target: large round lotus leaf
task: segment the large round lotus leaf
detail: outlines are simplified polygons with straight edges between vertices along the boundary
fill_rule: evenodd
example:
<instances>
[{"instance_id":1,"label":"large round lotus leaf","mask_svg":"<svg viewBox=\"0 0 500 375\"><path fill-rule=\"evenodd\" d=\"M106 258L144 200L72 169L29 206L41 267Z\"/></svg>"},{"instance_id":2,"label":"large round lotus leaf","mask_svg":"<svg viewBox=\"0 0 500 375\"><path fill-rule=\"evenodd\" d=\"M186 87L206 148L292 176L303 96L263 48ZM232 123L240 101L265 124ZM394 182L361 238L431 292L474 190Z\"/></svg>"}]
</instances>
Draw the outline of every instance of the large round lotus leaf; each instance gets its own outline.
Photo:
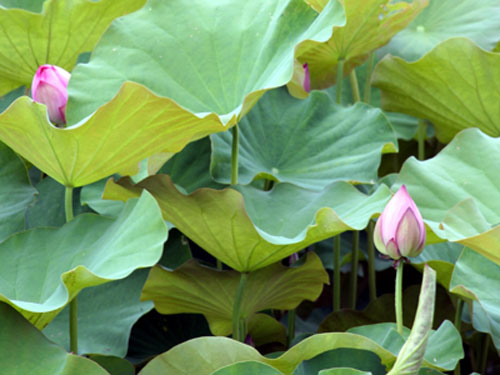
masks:
<instances>
[{"instance_id":1,"label":"large round lotus leaf","mask_svg":"<svg viewBox=\"0 0 500 375\"><path fill-rule=\"evenodd\" d=\"M196 261L190 260L174 271L170 271L158 266L153 268L144 287L141 299L154 301L156 310L163 314L194 313L204 314L214 335L227 336L232 332L232 318L235 294L240 280L240 273L235 271L220 271L199 265ZM249 274L241 305L241 316L249 321L257 312L268 309L290 310L295 308L305 299L315 301L322 292L324 284L329 282L328 276L316 254L309 253L305 264L299 267L287 268L278 263L258 270Z\"/></svg>"},{"instance_id":2,"label":"large round lotus leaf","mask_svg":"<svg viewBox=\"0 0 500 375\"><path fill-rule=\"evenodd\" d=\"M314 41L308 41L302 44L297 48L296 55L300 63L308 63L311 81L311 88L323 88L333 85L337 79L337 63L341 59L345 61L344 72L348 72L365 60L371 52L386 44L395 34L406 27L422 10L427 4L429 0L414 0L410 3L402 2L394 3L389 0L349 0L343 1L346 14L346 23L344 27L336 27L330 39L326 42Z\"/></svg>"},{"instance_id":3,"label":"large round lotus leaf","mask_svg":"<svg viewBox=\"0 0 500 375\"><path fill-rule=\"evenodd\" d=\"M224 123L232 122L246 113L267 89L284 85L292 78L294 47L305 40L326 41L331 35L333 27L344 24L345 20L343 8L337 0L331 0L320 15L301 0L254 0L248 3L237 0L149 0L144 8L113 23L101 39L88 64L78 66L74 71L69 86L68 118L70 123L80 120L111 99L124 81L129 80L143 84L158 94L169 98L177 103L186 111L199 114L216 113Z\"/></svg>"},{"instance_id":4,"label":"large round lotus leaf","mask_svg":"<svg viewBox=\"0 0 500 375\"><path fill-rule=\"evenodd\" d=\"M477 127L487 134L494 136L500 136L500 58L500 54L486 51L480 48L467 38L454 38L440 44L418 61L409 63L398 57L386 56L377 66L374 72L372 83L382 90L382 107L386 110L404 113L429 120L434 124L436 135L441 142L449 142L457 132L466 128Z\"/></svg>"},{"instance_id":5,"label":"large round lotus leaf","mask_svg":"<svg viewBox=\"0 0 500 375\"><path fill-rule=\"evenodd\" d=\"M29 180L25 165L17 155L4 144L0 143L0 242L13 233L23 230L25 227L25 214L28 207L34 200L36 191L31 184Z\"/></svg>"},{"instance_id":6,"label":"large round lotus leaf","mask_svg":"<svg viewBox=\"0 0 500 375\"><path fill-rule=\"evenodd\" d=\"M426 224L438 237L469 246L500 265L500 208L500 174L498 174L498 160L500 160L500 138L492 138L475 129L468 129L458 134L451 143L434 158L422 162L412 158L408 159L403 166L397 181L397 185L404 184L419 208Z\"/></svg>"},{"instance_id":7,"label":"large round lotus leaf","mask_svg":"<svg viewBox=\"0 0 500 375\"><path fill-rule=\"evenodd\" d=\"M53 319L62 308L84 288L101 284L126 277L136 269L154 265L160 258L167 235L167 230L159 209L153 197L146 192L140 198L129 201L118 218L112 219L92 214L84 214L77 216L74 220L60 228L37 228L13 235L0 244L0 300L12 305L38 328L43 328Z\"/></svg>"},{"instance_id":8,"label":"large round lotus leaf","mask_svg":"<svg viewBox=\"0 0 500 375\"><path fill-rule=\"evenodd\" d=\"M219 369L237 362L248 361L257 361L270 365L284 374L290 375L301 362L315 357L322 353L339 348L350 348L370 351L377 355L386 368L390 367L395 361L394 355L371 340L363 336L347 333L328 333L314 335L302 341L274 360L263 356L255 349L249 345L224 337L206 337L194 339L183 343L173 348L154 359L145 366L139 375L154 375L162 373L167 373L173 375L209 375Z\"/></svg>"},{"instance_id":9,"label":"large round lotus leaf","mask_svg":"<svg viewBox=\"0 0 500 375\"><path fill-rule=\"evenodd\" d=\"M432 0L429 4L413 21L410 25L394 36L390 42L379 51L381 57L387 53L401 57L408 61L415 61L440 43L452 37L467 37L486 50L491 50L500 39L500 2L496 0L483 0L479 1L473 0Z\"/></svg>"},{"instance_id":10,"label":"large round lotus leaf","mask_svg":"<svg viewBox=\"0 0 500 375\"><path fill-rule=\"evenodd\" d=\"M169 177L165 175L155 175L134 186L129 179L121 180L121 184L114 183L110 180L104 194L106 198L125 200L145 189L154 195L162 210L164 218L174 224L179 230L205 250L232 268L241 272L249 272L274 263L314 243L352 229L360 230L366 227L369 219L382 210L390 195L387 187L383 186L370 196L365 195L346 182L335 182L319 192L304 189L288 184L277 184L271 192L265 192L250 186L237 188L242 192L231 189L217 190L202 188L189 195L184 195L177 190Z\"/></svg>"},{"instance_id":11,"label":"large round lotus leaf","mask_svg":"<svg viewBox=\"0 0 500 375\"><path fill-rule=\"evenodd\" d=\"M257 374L262 375L282 375L282 373L271 366L268 365L261 362L253 361L243 361L221 368L215 371L210 375L253 375Z\"/></svg>"},{"instance_id":12,"label":"large round lotus leaf","mask_svg":"<svg viewBox=\"0 0 500 375\"><path fill-rule=\"evenodd\" d=\"M289 95L285 87L267 92L259 102L239 124L240 147L239 152L239 182L246 185L256 178L268 178L282 182L287 182L309 189L320 190L333 181L344 180L360 183L375 183L383 150L396 152L397 140L390 124L382 111L361 103L351 107L342 107L335 104L326 93L315 91L305 100L298 100ZM213 149L211 171L217 181L230 184L232 132L225 132L211 136Z\"/></svg>"},{"instance_id":13,"label":"large round lotus leaf","mask_svg":"<svg viewBox=\"0 0 500 375\"><path fill-rule=\"evenodd\" d=\"M500 266L491 262L482 256L466 248L456 263L450 286L450 290L455 293L461 295L466 298L473 298L472 323L475 329L480 331L489 333L498 352L500 353L500 301L498 297L498 292L500 289Z\"/></svg>"},{"instance_id":14,"label":"large round lotus leaf","mask_svg":"<svg viewBox=\"0 0 500 375\"><path fill-rule=\"evenodd\" d=\"M140 302L140 295L148 274L148 270L138 270L124 279L85 289L78 296L78 325L79 329L78 336L78 346L80 354L97 353L111 356L126 357L130 332L134 323L143 315L153 308L153 303L149 301L145 302ZM69 330L69 306L66 306L43 331L47 337L69 351L70 347Z\"/></svg>"},{"instance_id":15,"label":"large round lotus leaf","mask_svg":"<svg viewBox=\"0 0 500 375\"><path fill-rule=\"evenodd\" d=\"M318 374L319 375L373 375L373 373L359 370L352 368L347 368L343 367L345 368L334 368L325 370L321 370Z\"/></svg>"},{"instance_id":16,"label":"large round lotus leaf","mask_svg":"<svg viewBox=\"0 0 500 375\"><path fill-rule=\"evenodd\" d=\"M139 84L126 82L113 100L100 108L91 116L79 124L68 128L56 128L48 120L45 106L34 102L26 97L18 98L0 117L0 140L40 169L62 184L76 187L86 185L118 172L129 175L137 174L139 161L160 152L178 152L188 143L212 133L226 129L214 115L201 118L183 110L169 99L158 97Z\"/></svg>"},{"instance_id":17,"label":"large round lotus leaf","mask_svg":"<svg viewBox=\"0 0 500 375\"><path fill-rule=\"evenodd\" d=\"M84 0L47 0L44 4L42 14L34 13L21 9L5 9L0 5L0 70L0 96L22 85L30 86L33 77L39 66L45 64L51 64L59 66L69 71L73 68L80 53L92 50L96 43L113 19L136 10L144 4L145 0L125 0L121 1L109 0L92 1Z\"/></svg>"},{"instance_id":18,"label":"large round lotus leaf","mask_svg":"<svg viewBox=\"0 0 500 375\"><path fill-rule=\"evenodd\" d=\"M43 334L34 327L10 306L0 302L0 322L2 329L0 329L0 356L1 370L3 374L58 375L110 375L103 368L90 360L67 352L45 338Z\"/></svg>"}]
</instances>

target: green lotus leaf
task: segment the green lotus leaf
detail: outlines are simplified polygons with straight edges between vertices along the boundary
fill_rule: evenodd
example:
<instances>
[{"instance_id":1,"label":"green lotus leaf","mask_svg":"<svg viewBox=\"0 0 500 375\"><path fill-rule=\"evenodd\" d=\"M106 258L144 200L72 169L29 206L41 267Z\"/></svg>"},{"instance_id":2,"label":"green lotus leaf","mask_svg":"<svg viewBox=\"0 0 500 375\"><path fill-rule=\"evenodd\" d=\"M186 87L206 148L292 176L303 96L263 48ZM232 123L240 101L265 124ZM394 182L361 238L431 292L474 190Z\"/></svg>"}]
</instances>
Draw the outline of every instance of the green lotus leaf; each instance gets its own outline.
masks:
<instances>
[{"instance_id":1,"label":"green lotus leaf","mask_svg":"<svg viewBox=\"0 0 500 375\"><path fill-rule=\"evenodd\" d=\"M345 19L342 5L337 1L331 0L320 15L301 0L256 0L244 4L237 0L224 1L186 0L149 0L146 6L139 11L114 22L100 40L88 64L80 65L74 70L69 86L68 121L74 123L87 116L112 98L124 81L129 80L145 85L157 94L170 98L186 111L203 117L208 113L216 114L224 124L232 124L245 114L267 89L284 85L292 78L294 59L294 47L305 40L325 41L330 37L334 26L344 25Z\"/></svg>"},{"instance_id":2,"label":"green lotus leaf","mask_svg":"<svg viewBox=\"0 0 500 375\"><path fill-rule=\"evenodd\" d=\"M153 308L153 302L140 302L140 295L148 274L147 270L137 270L126 278L94 287L82 290L78 297L78 310L79 316L78 320L79 332L78 339L79 353L83 354L94 353L123 357L127 354L128 342L132 325L143 315ZM43 331L48 338L66 349L70 350L69 330L69 309L67 305Z\"/></svg>"},{"instance_id":3,"label":"green lotus leaf","mask_svg":"<svg viewBox=\"0 0 500 375\"><path fill-rule=\"evenodd\" d=\"M5 9L0 5L0 62L0 96L22 85L30 86L34 75L40 65L51 64L59 66L69 71L73 68L80 53L91 51L112 20L118 17L134 11L144 5L145 0L126 0L122 1L106 0L95 1L83 0L48 0L43 5L42 14L20 9ZM38 8L40 4L31 4L30 11L36 6Z\"/></svg>"},{"instance_id":4,"label":"green lotus leaf","mask_svg":"<svg viewBox=\"0 0 500 375\"><path fill-rule=\"evenodd\" d=\"M450 290L454 293L461 295L466 298L473 298L472 311L472 323L475 329L480 331L489 333L498 352L500 353L500 303L497 293L500 287L500 266L490 261L484 257L466 248L461 255L456 264L452 277L450 285Z\"/></svg>"},{"instance_id":5,"label":"green lotus leaf","mask_svg":"<svg viewBox=\"0 0 500 375\"><path fill-rule=\"evenodd\" d=\"M211 375L253 375L257 374L262 375L283 375L281 372L270 366L261 362L255 361L242 361L222 368L213 372Z\"/></svg>"},{"instance_id":6,"label":"green lotus leaf","mask_svg":"<svg viewBox=\"0 0 500 375\"><path fill-rule=\"evenodd\" d=\"M227 265L240 272L250 272L274 263L314 243L348 230L365 228L370 218L381 211L389 198L389 189L383 186L370 196L365 195L346 182L335 182L318 193L288 184L277 184L272 191L265 192L250 186L239 186L237 191L230 188L219 190L202 188L187 196L177 190L169 177L165 175L155 175L134 186L129 179L122 179L118 185L110 180L104 194L104 198L126 200L146 189L154 195L160 205L165 219L174 224L178 229L204 249Z\"/></svg>"},{"instance_id":7,"label":"green lotus leaf","mask_svg":"<svg viewBox=\"0 0 500 375\"><path fill-rule=\"evenodd\" d=\"M212 333L219 336L228 336L232 331L232 320L234 301L236 290L239 284L240 274L235 271L221 271L199 265L195 260L190 260L174 271L169 271L159 266L153 268L146 282L141 299L154 301L156 310L163 314L192 313L200 313L204 315L209 323ZM322 292L324 284L329 282L328 276L316 254L309 253L305 264L300 267L287 268L277 263L250 273L241 305L241 317L248 320L258 312L267 309L291 310L295 308L305 299L315 301Z\"/></svg>"},{"instance_id":8,"label":"green lotus leaf","mask_svg":"<svg viewBox=\"0 0 500 375\"><path fill-rule=\"evenodd\" d=\"M136 269L154 265L160 258L167 235L167 230L158 207L152 196L146 192L139 199L128 201L118 219L112 219L92 214L82 214L61 228L37 228L13 235L0 244L0 301L4 301L16 308L39 329L43 328L55 317L62 308L84 288L101 284L126 277Z\"/></svg>"},{"instance_id":9,"label":"green lotus leaf","mask_svg":"<svg viewBox=\"0 0 500 375\"><path fill-rule=\"evenodd\" d=\"M173 348L157 357L147 364L139 374L144 375L150 375L162 373L167 373L173 375L186 375L190 374L209 375L221 368L238 362L249 361L255 361L267 364L280 371L285 375L292 375L293 371L302 361L311 359L323 353L334 349L343 348L366 350L376 354L386 368L391 367L395 360L394 355L371 340L363 336L347 333L328 333L314 335L302 341L277 358L271 359L263 356L253 347L225 337L203 337L187 341Z\"/></svg>"},{"instance_id":10,"label":"green lotus leaf","mask_svg":"<svg viewBox=\"0 0 500 375\"><path fill-rule=\"evenodd\" d=\"M6 8L16 8L28 10L28 11L37 13L41 13L43 8L43 4L46 0L0 0L0 6Z\"/></svg>"},{"instance_id":11,"label":"green lotus leaf","mask_svg":"<svg viewBox=\"0 0 500 375\"><path fill-rule=\"evenodd\" d=\"M67 128L55 128L48 120L45 106L34 102L26 97L19 98L4 113L0 114L0 140L44 172L62 184L76 187L86 185L118 172L128 175L137 174L139 161L159 152L178 152L188 143L214 132L227 130L213 115L201 118L185 111L168 99L158 97L139 84L126 82L113 100L103 106L91 116L81 123Z\"/></svg>"},{"instance_id":12,"label":"green lotus leaf","mask_svg":"<svg viewBox=\"0 0 500 375\"><path fill-rule=\"evenodd\" d=\"M477 251L498 264L500 264L500 203L500 177L497 172L497 164L500 157L500 139L487 136L477 129L467 129L458 134L451 143L434 158L421 162L413 158L408 159L403 166L396 184L404 184L419 208L426 224L439 238L461 243Z\"/></svg>"},{"instance_id":13,"label":"green lotus leaf","mask_svg":"<svg viewBox=\"0 0 500 375\"><path fill-rule=\"evenodd\" d=\"M390 124L383 112L360 102L352 107L341 107L335 104L326 93L315 91L306 100L298 100L289 95L285 87L267 92L259 102L239 124L239 183L246 184L257 178L267 178L282 182L287 182L309 189L320 190L330 183L337 180L345 180L357 183L372 183L376 180L382 152L397 152L397 140ZM211 136L213 149L211 169L212 174L218 182L231 183L231 157L232 135L229 131Z\"/></svg>"},{"instance_id":14,"label":"green lotus leaf","mask_svg":"<svg viewBox=\"0 0 500 375\"><path fill-rule=\"evenodd\" d=\"M287 346L287 333L284 325L273 317L264 313L259 313L252 316L248 323L248 330L255 345L255 347L271 343L280 343Z\"/></svg>"},{"instance_id":15,"label":"green lotus leaf","mask_svg":"<svg viewBox=\"0 0 500 375\"><path fill-rule=\"evenodd\" d=\"M16 154L2 143L0 143L0 237L0 242L11 234L25 229L25 214L28 207L33 201L35 197L36 191L31 184L24 164Z\"/></svg>"},{"instance_id":16,"label":"green lotus leaf","mask_svg":"<svg viewBox=\"0 0 500 375\"><path fill-rule=\"evenodd\" d=\"M322 370L317 374L320 375L373 375L373 373L371 372L363 371L351 368L331 368L333 369Z\"/></svg>"},{"instance_id":17,"label":"green lotus leaf","mask_svg":"<svg viewBox=\"0 0 500 375\"><path fill-rule=\"evenodd\" d=\"M5 374L56 375L110 375L104 369L89 359L68 353L63 349L54 344L45 338L43 334L34 327L10 306L0 302L0 320L2 327L0 331L0 362L2 365L1 371Z\"/></svg>"},{"instance_id":18,"label":"green lotus leaf","mask_svg":"<svg viewBox=\"0 0 500 375\"><path fill-rule=\"evenodd\" d=\"M301 63L307 63L309 68L311 81L311 88L321 89L333 85L337 80L337 65L339 60L345 60L344 73L348 72L358 65L362 64L371 52L386 44L397 33L408 25L428 4L428 0L414 0L410 3L404 2L393 3L389 0L350 0L343 1L346 15L346 22L344 27L336 27L330 39L326 42L308 41L300 45L296 51L296 56Z\"/></svg>"},{"instance_id":19,"label":"green lotus leaf","mask_svg":"<svg viewBox=\"0 0 500 375\"><path fill-rule=\"evenodd\" d=\"M498 20L500 16L500 3L495 0L484 0L480 2L473 0L463 0L459 2L455 0L442 0L438 1L430 1L428 6L416 17L410 25L394 36L390 42L379 51L381 56L389 53L394 56L399 56L408 61L415 61L440 43L452 37L467 37L486 50L491 50L500 39L500 24Z\"/></svg>"},{"instance_id":20,"label":"green lotus leaf","mask_svg":"<svg viewBox=\"0 0 500 375\"><path fill-rule=\"evenodd\" d=\"M94 354L88 356L91 360L97 363L106 370L112 375L135 375L135 368L128 360L113 356L109 356Z\"/></svg>"},{"instance_id":21,"label":"green lotus leaf","mask_svg":"<svg viewBox=\"0 0 500 375\"><path fill-rule=\"evenodd\" d=\"M452 38L440 44L418 61L409 63L398 57L386 56L377 66L374 72L372 83L382 90L382 107L386 110L403 113L430 120L434 125L437 138L442 142L448 143L461 129L477 127L487 134L493 136L500 136L500 85L494 84L500 81L500 54L485 51L466 38Z\"/></svg>"}]
</instances>

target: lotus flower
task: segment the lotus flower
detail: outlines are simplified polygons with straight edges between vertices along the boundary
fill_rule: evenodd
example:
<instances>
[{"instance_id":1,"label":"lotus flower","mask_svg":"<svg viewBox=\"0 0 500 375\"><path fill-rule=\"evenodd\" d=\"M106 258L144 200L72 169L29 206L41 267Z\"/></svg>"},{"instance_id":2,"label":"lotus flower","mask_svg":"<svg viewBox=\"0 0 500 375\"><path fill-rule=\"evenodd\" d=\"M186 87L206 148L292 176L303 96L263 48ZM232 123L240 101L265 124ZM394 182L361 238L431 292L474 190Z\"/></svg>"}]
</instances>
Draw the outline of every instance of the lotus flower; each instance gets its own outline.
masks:
<instances>
[{"instance_id":1,"label":"lotus flower","mask_svg":"<svg viewBox=\"0 0 500 375\"><path fill-rule=\"evenodd\" d=\"M32 97L35 102L46 104L49 117L52 122L59 125L66 123L65 114L67 100L68 98L67 87L71 74L65 70L57 66L51 65L41 65L38 69L33 79L31 90L32 90Z\"/></svg>"},{"instance_id":2,"label":"lotus flower","mask_svg":"<svg viewBox=\"0 0 500 375\"><path fill-rule=\"evenodd\" d=\"M396 260L402 257L414 257L420 254L424 246L426 238L425 226L421 215L416 205L403 185L391 199L384 209L376 224L374 231L374 241L375 245L380 252Z\"/></svg>"},{"instance_id":3,"label":"lotus flower","mask_svg":"<svg viewBox=\"0 0 500 375\"><path fill-rule=\"evenodd\" d=\"M310 75L307 62L304 64L303 65L304 71L304 75L303 88L305 91L309 93L310 91Z\"/></svg>"}]
</instances>

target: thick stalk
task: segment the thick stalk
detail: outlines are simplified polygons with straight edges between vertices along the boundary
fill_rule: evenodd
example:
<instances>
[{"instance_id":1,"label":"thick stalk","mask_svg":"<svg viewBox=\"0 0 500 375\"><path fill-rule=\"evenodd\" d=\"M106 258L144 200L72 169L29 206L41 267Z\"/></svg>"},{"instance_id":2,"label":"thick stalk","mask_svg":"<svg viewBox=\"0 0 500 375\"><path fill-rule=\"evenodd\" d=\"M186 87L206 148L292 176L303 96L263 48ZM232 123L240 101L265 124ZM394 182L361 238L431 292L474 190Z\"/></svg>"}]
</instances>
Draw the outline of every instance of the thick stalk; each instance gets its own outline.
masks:
<instances>
[{"instance_id":1,"label":"thick stalk","mask_svg":"<svg viewBox=\"0 0 500 375\"><path fill-rule=\"evenodd\" d=\"M420 160L424 160L425 158L425 144L426 128L426 124L424 120L419 119L418 124L417 136L418 148L418 159Z\"/></svg>"},{"instance_id":2,"label":"thick stalk","mask_svg":"<svg viewBox=\"0 0 500 375\"><path fill-rule=\"evenodd\" d=\"M238 182L238 159L239 137L239 133L238 124L236 124L232 129L232 142L231 165L231 185L236 185Z\"/></svg>"},{"instance_id":3,"label":"thick stalk","mask_svg":"<svg viewBox=\"0 0 500 375\"><path fill-rule=\"evenodd\" d=\"M350 304L351 309L356 309L357 291L358 272L359 258L359 238L360 236L359 231L353 231L352 252L350 282Z\"/></svg>"},{"instance_id":4,"label":"thick stalk","mask_svg":"<svg viewBox=\"0 0 500 375\"><path fill-rule=\"evenodd\" d=\"M360 92L357 78L356 74L355 69L352 69L350 73L350 82L352 94L353 99L354 103L361 101Z\"/></svg>"},{"instance_id":5,"label":"thick stalk","mask_svg":"<svg viewBox=\"0 0 500 375\"><path fill-rule=\"evenodd\" d=\"M369 58L368 62L367 71L364 88L364 93L363 100L365 103L369 103L371 99L371 80L373 69L373 68L375 61L375 54L373 51L371 55Z\"/></svg>"},{"instance_id":6,"label":"thick stalk","mask_svg":"<svg viewBox=\"0 0 500 375\"><path fill-rule=\"evenodd\" d=\"M268 191L271 190L274 184L274 181L273 180L265 179L264 182L264 191Z\"/></svg>"},{"instance_id":7,"label":"thick stalk","mask_svg":"<svg viewBox=\"0 0 500 375\"><path fill-rule=\"evenodd\" d=\"M396 274L395 297L395 304L396 316L397 330L399 334L403 335L403 310L402 293L403 285L402 281L403 275L403 269L404 263L403 259L400 259L396 270Z\"/></svg>"},{"instance_id":8,"label":"thick stalk","mask_svg":"<svg viewBox=\"0 0 500 375\"><path fill-rule=\"evenodd\" d=\"M376 288L376 280L375 257L375 249L373 240L374 226L374 222L370 221L368 225L367 232L368 237L367 241L368 263L368 271L369 287L369 291L370 301L374 301L377 295Z\"/></svg>"},{"instance_id":9,"label":"thick stalk","mask_svg":"<svg viewBox=\"0 0 500 375\"><path fill-rule=\"evenodd\" d=\"M482 348L481 359L480 366L481 366L480 370L480 374L486 374L487 361L488 357L489 347L490 338L488 333L485 333Z\"/></svg>"},{"instance_id":10,"label":"thick stalk","mask_svg":"<svg viewBox=\"0 0 500 375\"><path fill-rule=\"evenodd\" d=\"M454 324L456 328L459 333L461 332L462 314L463 310L464 302L465 301L460 298L458 298L455 317ZM458 362L454 371L454 375L461 375L460 362Z\"/></svg>"},{"instance_id":11,"label":"thick stalk","mask_svg":"<svg viewBox=\"0 0 500 375\"><path fill-rule=\"evenodd\" d=\"M69 323L70 345L70 351L78 355L78 316L77 295L70 301L69 312ZM66 222L70 222L74 218L73 209L73 188L67 186L65 190L65 208Z\"/></svg>"},{"instance_id":12,"label":"thick stalk","mask_svg":"<svg viewBox=\"0 0 500 375\"><path fill-rule=\"evenodd\" d=\"M337 65L337 71L336 92L336 100L337 104L341 105L342 103L342 93L343 79L343 75L344 59L339 59Z\"/></svg>"},{"instance_id":13,"label":"thick stalk","mask_svg":"<svg viewBox=\"0 0 500 375\"><path fill-rule=\"evenodd\" d=\"M216 266L218 270L222 270L223 268L222 262L218 259L216 259Z\"/></svg>"},{"instance_id":14,"label":"thick stalk","mask_svg":"<svg viewBox=\"0 0 500 375\"><path fill-rule=\"evenodd\" d=\"M290 348L293 340L295 336L295 332L296 314L296 310L294 309L288 311L288 348Z\"/></svg>"},{"instance_id":15,"label":"thick stalk","mask_svg":"<svg viewBox=\"0 0 500 375\"><path fill-rule=\"evenodd\" d=\"M333 248L334 267L333 274L333 311L339 311L341 303L341 274L340 270L341 266L340 267L341 249L341 239L340 234L334 237L333 243L334 241Z\"/></svg>"},{"instance_id":16,"label":"thick stalk","mask_svg":"<svg viewBox=\"0 0 500 375\"><path fill-rule=\"evenodd\" d=\"M243 342L245 339L245 333L243 328L242 325L240 313L242 298L243 300L244 291L247 281L248 277L248 273L241 273L240 280L236 293L233 308L232 324L233 328L233 339Z\"/></svg>"}]
</instances>

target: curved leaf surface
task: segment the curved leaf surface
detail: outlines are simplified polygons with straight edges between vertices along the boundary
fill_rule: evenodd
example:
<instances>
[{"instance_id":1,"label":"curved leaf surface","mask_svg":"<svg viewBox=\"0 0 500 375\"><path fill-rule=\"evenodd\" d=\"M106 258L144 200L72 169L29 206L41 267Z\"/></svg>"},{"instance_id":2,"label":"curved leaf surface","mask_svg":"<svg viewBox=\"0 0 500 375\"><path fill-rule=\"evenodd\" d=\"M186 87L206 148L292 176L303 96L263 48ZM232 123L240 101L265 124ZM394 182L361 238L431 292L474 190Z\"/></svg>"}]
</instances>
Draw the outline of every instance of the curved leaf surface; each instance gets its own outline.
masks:
<instances>
[{"instance_id":1,"label":"curved leaf surface","mask_svg":"<svg viewBox=\"0 0 500 375\"><path fill-rule=\"evenodd\" d=\"M163 314L192 313L200 313L206 316L213 334L219 336L228 336L232 331L232 318L235 295L240 279L240 273L235 271L221 271L199 265L196 261L190 260L174 271L169 271L159 266L153 267L144 287L141 299L154 301L156 310ZM258 270L249 274L241 305L241 317L249 321L257 312L267 309L291 310L295 308L305 299L315 301L322 292L324 284L329 282L328 276L316 254L309 252L305 264L299 267L287 268L278 263Z\"/></svg>"},{"instance_id":2,"label":"curved leaf surface","mask_svg":"<svg viewBox=\"0 0 500 375\"><path fill-rule=\"evenodd\" d=\"M331 0L320 15L314 11L302 0L256 0L244 3L236 0L225 1L185 0L150 0L143 9L114 23L102 37L88 64L78 66L73 73L69 87L68 120L73 123L87 116L112 98L124 81L129 80L145 85L158 94L169 98L190 113L203 114L211 113L219 116L222 123L232 123L245 114L267 89L284 85L292 78L294 49L296 45L308 39L324 41L330 37L334 26L342 25L345 21L343 8L338 1ZM96 92L95 87L103 88Z\"/></svg>"},{"instance_id":3,"label":"curved leaf surface","mask_svg":"<svg viewBox=\"0 0 500 375\"><path fill-rule=\"evenodd\" d=\"M326 93L314 91L306 100L298 100L289 95L285 87L267 92L259 102L239 124L239 184L249 184L253 179L266 178L281 182L287 182L309 189L320 190L333 181L342 180L358 183L372 183L376 180L382 152L397 152L397 140L390 124L382 112L365 104L359 103L352 107L341 107L335 104ZM225 132L211 136L213 149L212 157L211 172L215 179L226 184L230 183L231 163L232 132Z\"/></svg>"},{"instance_id":4,"label":"curved leaf surface","mask_svg":"<svg viewBox=\"0 0 500 375\"><path fill-rule=\"evenodd\" d=\"M337 80L336 75L338 60L345 60L344 73L347 73L366 59L371 52L386 44L395 34L406 27L422 10L428 4L428 0L414 0L409 3L405 2L394 3L388 0L351 0L343 1L346 14L346 23L344 27L336 27L333 34L327 42L309 41L302 44L297 48L296 55L300 62L308 64L311 80L311 88L321 89L333 85Z\"/></svg>"},{"instance_id":5,"label":"curved leaf surface","mask_svg":"<svg viewBox=\"0 0 500 375\"><path fill-rule=\"evenodd\" d=\"M253 375L257 374L262 375L283 375L281 372L270 366L266 364L260 362L254 361L243 361L222 368L213 372L211 375Z\"/></svg>"},{"instance_id":6,"label":"curved leaf surface","mask_svg":"<svg viewBox=\"0 0 500 375\"><path fill-rule=\"evenodd\" d=\"M419 208L426 224L438 237L468 246L495 262L500 264L500 213L500 177L496 170L500 156L500 139L487 136L476 129L468 129L458 134L451 143L434 158L421 162L413 158L406 161L401 170L396 185L404 183Z\"/></svg>"},{"instance_id":7,"label":"curved leaf surface","mask_svg":"<svg viewBox=\"0 0 500 375\"><path fill-rule=\"evenodd\" d=\"M500 3L495 0L483 0L479 2L472 0L463 0L459 2L452 0L442 0L438 1L430 1L428 6L416 17L410 25L394 36L388 44L379 51L381 56L389 53L394 56L399 56L408 61L415 61L440 43L452 37L466 37L472 40L483 49L492 50L500 38Z\"/></svg>"},{"instance_id":8,"label":"curved leaf surface","mask_svg":"<svg viewBox=\"0 0 500 375\"><path fill-rule=\"evenodd\" d=\"M500 76L500 54L486 51L480 48L467 38L454 38L440 44L418 61L409 63L398 57L387 56L377 65L371 83L382 90L382 106L385 110L404 113L430 120L434 125L437 138L442 142L448 142L461 130L472 127L477 127L487 134L493 136L500 135Z\"/></svg>"},{"instance_id":9,"label":"curved leaf surface","mask_svg":"<svg viewBox=\"0 0 500 375\"><path fill-rule=\"evenodd\" d=\"M333 369L322 370L317 374L320 375L372 375L372 372L368 372L355 369L351 368L331 368Z\"/></svg>"},{"instance_id":10,"label":"curved leaf surface","mask_svg":"<svg viewBox=\"0 0 500 375\"><path fill-rule=\"evenodd\" d=\"M125 0L121 1L107 0L94 1L84 0L48 0L43 5L42 13L35 13L21 9L7 9L0 7L0 96L22 85L30 86L34 75L40 65L47 64L57 65L69 71L73 68L80 53L91 51L101 36L113 19L136 10L144 4L145 0ZM35 0L29 5L30 11L40 7Z\"/></svg>"},{"instance_id":11,"label":"curved leaf surface","mask_svg":"<svg viewBox=\"0 0 500 375\"><path fill-rule=\"evenodd\" d=\"M0 332L0 362L2 365L2 372L6 374L19 374L42 375L50 374L55 375L108 375L110 374L94 362L78 355L70 354L45 338L43 334L32 325L10 306L0 302L0 321L2 325Z\"/></svg>"},{"instance_id":12,"label":"curved leaf surface","mask_svg":"<svg viewBox=\"0 0 500 375\"><path fill-rule=\"evenodd\" d=\"M43 328L55 317L62 308L84 288L101 284L126 277L136 269L154 265L160 258L167 235L167 230L156 202L150 194L144 193L140 199L128 202L118 218L112 219L92 214L84 214L77 216L74 220L60 228L38 228L16 234L0 244L0 273L2 277L0 281L0 301L4 301L18 309L32 323L38 328Z\"/></svg>"},{"instance_id":13,"label":"curved leaf surface","mask_svg":"<svg viewBox=\"0 0 500 375\"><path fill-rule=\"evenodd\" d=\"M217 190L202 188L187 196L177 190L168 176L164 175L152 176L135 186L127 179L121 180L119 185L109 180L105 194L105 198L126 200L146 189L154 195L162 210L165 219L173 223L177 228L201 247L226 264L241 272L253 271L276 262L314 243L348 230L365 228L370 217L381 212L390 195L387 187L383 186L370 196L361 193L350 184L343 182L336 182L319 192L299 188L289 184L278 184L271 192L265 192L249 186L238 188L241 192L231 189Z\"/></svg>"},{"instance_id":14,"label":"curved leaf surface","mask_svg":"<svg viewBox=\"0 0 500 375\"><path fill-rule=\"evenodd\" d=\"M56 128L48 120L45 106L34 102L26 97L18 98L0 117L0 140L40 169L62 184L76 187L86 185L118 172L127 175L133 175L138 172L139 162L149 156L162 152L179 152L190 142L203 137L214 132L227 130L213 115L201 118L182 110L169 99L158 97L144 87L127 81L113 99L80 124L66 128Z\"/></svg>"}]
</instances>

